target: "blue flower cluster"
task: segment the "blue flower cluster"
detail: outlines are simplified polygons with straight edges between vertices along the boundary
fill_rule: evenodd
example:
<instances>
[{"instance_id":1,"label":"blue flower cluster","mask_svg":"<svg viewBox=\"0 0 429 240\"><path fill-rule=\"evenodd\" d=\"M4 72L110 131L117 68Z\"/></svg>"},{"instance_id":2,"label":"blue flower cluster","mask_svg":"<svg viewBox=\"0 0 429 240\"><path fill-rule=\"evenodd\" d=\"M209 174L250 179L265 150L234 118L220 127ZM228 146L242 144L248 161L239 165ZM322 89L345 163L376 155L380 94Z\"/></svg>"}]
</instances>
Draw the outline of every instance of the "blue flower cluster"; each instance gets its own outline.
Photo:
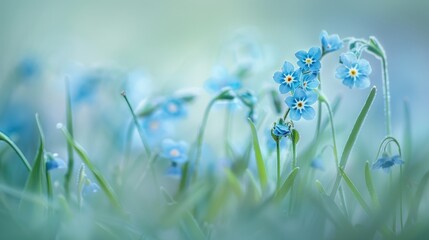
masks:
<instances>
[{"instance_id":1,"label":"blue flower cluster","mask_svg":"<svg viewBox=\"0 0 429 240\"><path fill-rule=\"evenodd\" d=\"M382 169L387 172L389 171L392 166L397 165L401 165L404 163L400 156L398 155L397 155L390 157L390 156L386 154L382 154L384 155L373 164L372 169Z\"/></svg>"},{"instance_id":2,"label":"blue flower cluster","mask_svg":"<svg viewBox=\"0 0 429 240\"><path fill-rule=\"evenodd\" d=\"M290 110L290 119L296 121L300 120L301 117L307 120L313 119L315 115L315 110L310 106L317 101L317 95L313 90L317 88L320 83L317 78L321 67L320 61L322 56L322 50L317 47L311 47L308 52L300 50L294 55L298 58L297 65L300 67L296 68L289 62L285 61L281 70L274 73L273 80L279 84L279 90L281 94L286 94L291 93L291 95L285 99L285 102L288 106ZM276 127L281 128L282 126L278 124ZM276 135L276 130L272 132Z\"/></svg>"}]
</instances>

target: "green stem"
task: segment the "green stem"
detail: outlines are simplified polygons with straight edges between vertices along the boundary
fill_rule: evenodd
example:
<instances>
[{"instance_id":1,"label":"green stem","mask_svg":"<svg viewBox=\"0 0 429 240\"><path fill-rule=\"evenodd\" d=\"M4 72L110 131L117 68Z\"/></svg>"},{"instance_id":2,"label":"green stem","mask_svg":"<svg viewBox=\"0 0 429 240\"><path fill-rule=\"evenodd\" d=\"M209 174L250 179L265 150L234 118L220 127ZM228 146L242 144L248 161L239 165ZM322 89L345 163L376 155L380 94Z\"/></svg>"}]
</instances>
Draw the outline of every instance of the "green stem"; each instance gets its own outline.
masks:
<instances>
[{"instance_id":1,"label":"green stem","mask_svg":"<svg viewBox=\"0 0 429 240\"><path fill-rule=\"evenodd\" d=\"M325 105L327 108L329 114L331 130L333 143L334 156L336 165L337 167L339 163L338 158L338 154L336 140L335 128L334 127L333 116L331 108L329 104L325 99L324 101Z\"/></svg>"},{"instance_id":2,"label":"green stem","mask_svg":"<svg viewBox=\"0 0 429 240\"><path fill-rule=\"evenodd\" d=\"M321 126L322 110L322 105L321 101L318 101L318 110L317 117L316 134L315 134L317 141L319 138L319 137ZM320 83L318 87L318 91L321 91L321 83L320 74L318 74L318 79Z\"/></svg>"},{"instance_id":3,"label":"green stem","mask_svg":"<svg viewBox=\"0 0 429 240\"><path fill-rule=\"evenodd\" d=\"M231 111L228 106L226 109L225 117L224 134L225 140L224 144L225 152L226 156L230 155L229 143L230 130L231 124ZM228 156L230 157L232 156Z\"/></svg>"},{"instance_id":4,"label":"green stem","mask_svg":"<svg viewBox=\"0 0 429 240\"><path fill-rule=\"evenodd\" d=\"M288 108L283 117L283 121L286 121L286 119L290 111L290 108Z\"/></svg>"},{"instance_id":5,"label":"green stem","mask_svg":"<svg viewBox=\"0 0 429 240\"><path fill-rule=\"evenodd\" d=\"M124 90L121 94L124 98L126 102L133 117L133 120L136 127L138 131L140 137L145 149L146 156L150 156L151 154L150 148L148 142L147 142L142 129L140 125L132 107L126 95L125 91Z\"/></svg>"},{"instance_id":6,"label":"green stem","mask_svg":"<svg viewBox=\"0 0 429 240\"><path fill-rule=\"evenodd\" d=\"M277 160L277 190L279 189L280 185L280 179L281 181L280 176L280 143L279 145L280 140L277 136L276 142L276 146Z\"/></svg>"},{"instance_id":7,"label":"green stem","mask_svg":"<svg viewBox=\"0 0 429 240\"><path fill-rule=\"evenodd\" d=\"M386 130L386 135L389 136L391 135L391 117L390 102L390 98L389 81L387 67L387 62L385 54L383 50L383 56L381 57L383 72L383 92L385 105L384 107Z\"/></svg>"},{"instance_id":8,"label":"green stem","mask_svg":"<svg viewBox=\"0 0 429 240\"><path fill-rule=\"evenodd\" d=\"M70 197L70 184L72 176L74 165L74 155L73 146L69 143L67 142L68 164L67 172L66 173L64 177L65 179L64 184L65 194L67 199L71 198ZM71 101L69 80L67 78L66 81L66 119L67 129L73 139L74 136L73 131L72 110Z\"/></svg>"},{"instance_id":9,"label":"green stem","mask_svg":"<svg viewBox=\"0 0 429 240\"><path fill-rule=\"evenodd\" d=\"M5 133L0 132L0 141L3 141L9 145L17 154L23 163L26 167L29 172L31 172L32 168L28 161L22 152L10 138L4 134Z\"/></svg>"}]
</instances>

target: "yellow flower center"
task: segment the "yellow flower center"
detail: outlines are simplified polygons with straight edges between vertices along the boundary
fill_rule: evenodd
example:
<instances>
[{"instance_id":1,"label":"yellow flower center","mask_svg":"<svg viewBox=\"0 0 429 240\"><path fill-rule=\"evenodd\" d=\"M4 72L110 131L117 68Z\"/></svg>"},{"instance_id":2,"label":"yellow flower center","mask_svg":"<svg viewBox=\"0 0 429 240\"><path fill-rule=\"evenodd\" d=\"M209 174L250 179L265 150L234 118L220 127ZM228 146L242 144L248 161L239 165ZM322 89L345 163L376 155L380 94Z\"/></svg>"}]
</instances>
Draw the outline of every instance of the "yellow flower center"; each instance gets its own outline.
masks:
<instances>
[{"instance_id":1,"label":"yellow flower center","mask_svg":"<svg viewBox=\"0 0 429 240\"><path fill-rule=\"evenodd\" d=\"M313 62L312 58L306 58L305 61L305 63L309 65L310 64Z\"/></svg>"},{"instance_id":2,"label":"yellow flower center","mask_svg":"<svg viewBox=\"0 0 429 240\"><path fill-rule=\"evenodd\" d=\"M358 73L357 69L353 68L352 67L349 71L349 75L352 77L356 77Z\"/></svg>"},{"instance_id":3,"label":"yellow flower center","mask_svg":"<svg viewBox=\"0 0 429 240\"><path fill-rule=\"evenodd\" d=\"M298 101L296 105L296 108L299 110L303 109L305 104L304 103L302 100L300 101Z\"/></svg>"},{"instance_id":4,"label":"yellow flower center","mask_svg":"<svg viewBox=\"0 0 429 240\"><path fill-rule=\"evenodd\" d=\"M176 104L171 103L171 104L168 105L168 110L173 113L177 112L178 110L178 108Z\"/></svg>"},{"instance_id":5,"label":"yellow flower center","mask_svg":"<svg viewBox=\"0 0 429 240\"><path fill-rule=\"evenodd\" d=\"M180 153L177 149L174 149L170 150L170 155L173 157L177 157L181 154Z\"/></svg>"},{"instance_id":6,"label":"yellow flower center","mask_svg":"<svg viewBox=\"0 0 429 240\"><path fill-rule=\"evenodd\" d=\"M291 83L293 80L292 76L289 75L285 77L285 82L287 83Z\"/></svg>"}]
</instances>

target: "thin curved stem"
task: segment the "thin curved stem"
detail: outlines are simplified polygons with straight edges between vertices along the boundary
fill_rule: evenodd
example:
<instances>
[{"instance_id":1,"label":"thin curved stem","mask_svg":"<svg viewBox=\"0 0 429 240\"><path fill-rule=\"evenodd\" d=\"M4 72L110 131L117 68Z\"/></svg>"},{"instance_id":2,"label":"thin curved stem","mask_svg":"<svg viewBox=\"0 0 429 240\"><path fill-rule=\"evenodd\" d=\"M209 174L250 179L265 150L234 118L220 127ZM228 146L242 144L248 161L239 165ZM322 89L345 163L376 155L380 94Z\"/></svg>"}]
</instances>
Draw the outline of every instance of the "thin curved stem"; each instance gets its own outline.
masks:
<instances>
[{"instance_id":1,"label":"thin curved stem","mask_svg":"<svg viewBox=\"0 0 429 240\"><path fill-rule=\"evenodd\" d=\"M277 190L279 189L280 185L280 179L281 175L280 166L280 143L279 145L280 139L277 138L276 143L277 162Z\"/></svg>"},{"instance_id":2,"label":"thin curved stem","mask_svg":"<svg viewBox=\"0 0 429 240\"><path fill-rule=\"evenodd\" d=\"M5 133L0 132L0 141L4 141L6 143L14 150L21 160L26 167L29 172L33 169L32 168L28 161L22 152L10 138L4 134Z\"/></svg>"},{"instance_id":3,"label":"thin curved stem","mask_svg":"<svg viewBox=\"0 0 429 240\"><path fill-rule=\"evenodd\" d=\"M391 135L391 119L390 100L390 96L389 81L387 67L387 62L386 57L384 52L383 51L383 56L381 57L383 72L383 87L384 103L385 123L386 131L386 135L389 136Z\"/></svg>"}]
</instances>

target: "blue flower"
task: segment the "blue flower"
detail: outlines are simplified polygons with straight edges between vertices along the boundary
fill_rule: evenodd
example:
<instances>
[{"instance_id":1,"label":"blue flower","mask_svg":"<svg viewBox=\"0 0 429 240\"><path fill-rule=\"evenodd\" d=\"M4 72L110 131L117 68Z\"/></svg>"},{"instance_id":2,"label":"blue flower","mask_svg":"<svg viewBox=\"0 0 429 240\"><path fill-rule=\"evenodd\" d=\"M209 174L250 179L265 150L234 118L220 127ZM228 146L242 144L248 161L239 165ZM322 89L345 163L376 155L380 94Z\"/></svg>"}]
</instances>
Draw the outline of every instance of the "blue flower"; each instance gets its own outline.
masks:
<instances>
[{"instance_id":1,"label":"blue flower","mask_svg":"<svg viewBox=\"0 0 429 240\"><path fill-rule=\"evenodd\" d=\"M284 94L295 90L295 88L299 85L299 81L301 73L300 69L295 70L293 65L285 60L282 69L283 70L275 72L273 77L274 81L280 84L279 89L280 93Z\"/></svg>"},{"instance_id":2,"label":"blue flower","mask_svg":"<svg viewBox=\"0 0 429 240\"><path fill-rule=\"evenodd\" d=\"M46 156L47 159L46 164L46 170L48 171L56 169L61 169L66 168L66 164L64 160L58 157L58 154L54 153L54 154L47 153Z\"/></svg>"},{"instance_id":3,"label":"blue flower","mask_svg":"<svg viewBox=\"0 0 429 240\"><path fill-rule=\"evenodd\" d=\"M88 195L96 193L100 191L100 187L96 183L92 182L90 182L86 183L83 187L82 192L83 196L88 196Z\"/></svg>"},{"instance_id":4,"label":"blue flower","mask_svg":"<svg viewBox=\"0 0 429 240\"><path fill-rule=\"evenodd\" d=\"M322 47L322 50L323 54L324 54L335 51L342 48L343 47L343 43L338 35L338 34L327 35L329 34L327 32L323 30L320 35L320 39Z\"/></svg>"},{"instance_id":5,"label":"blue flower","mask_svg":"<svg viewBox=\"0 0 429 240\"><path fill-rule=\"evenodd\" d=\"M144 118L143 117L142 124L143 130L147 136L154 140L157 139L165 137L165 136L169 131L170 130L168 125L164 118L162 113L158 112L156 112L152 114Z\"/></svg>"},{"instance_id":6,"label":"blue flower","mask_svg":"<svg viewBox=\"0 0 429 240\"><path fill-rule=\"evenodd\" d=\"M208 79L205 84L206 88L210 91L214 93L217 93L224 88L227 87L231 88L233 90L237 90L241 88L241 82L239 78L237 76L230 74L226 68L222 66L217 66L213 68L213 69L211 78Z\"/></svg>"},{"instance_id":7,"label":"blue flower","mask_svg":"<svg viewBox=\"0 0 429 240\"><path fill-rule=\"evenodd\" d=\"M290 128L287 124L281 123L276 123L272 130L272 132L275 136L280 137L286 137L289 133L290 135Z\"/></svg>"},{"instance_id":8,"label":"blue flower","mask_svg":"<svg viewBox=\"0 0 429 240\"><path fill-rule=\"evenodd\" d=\"M311 165L310 165L312 168L324 171L325 170L324 166L323 161L320 157L318 157L314 158L311 162Z\"/></svg>"},{"instance_id":9,"label":"blue flower","mask_svg":"<svg viewBox=\"0 0 429 240\"><path fill-rule=\"evenodd\" d=\"M317 78L318 73L311 72L313 73L304 74L301 76L300 81L300 86L303 90L308 91L310 91L317 88L318 87L320 83Z\"/></svg>"},{"instance_id":10,"label":"blue flower","mask_svg":"<svg viewBox=\"0 0 429 240\"><path fill-rule=\"evenodd\" d=\"M170 160L178 164L181 164L187 161L187 151L188 147L186 143L182 141L176 142L170 139L165 139L162 143L162 150L160 154L161 156Z\"/></svg>"},{"instance_id":11,"label":"blue flower","mask_svg":"<svg viewBox=\"0 0 429 240\"><path fill-rule=\"evenodd\" d=\"M382 169L386 171L387 171L394 165L401 165L404 163L402 159L401 159L399 155L394 155L396 156L391 157L386 154L382 154L384 155L373 164L372 169Z\"/></svg>"},{"instance_id":12,"label":"blue flower","mask_svg":"<svg viewBox=\"0 0 429 240\"><path fill-rule=\"evenodd\" d=\"M301 88L297 88L294 93L294 95L287 98L286 97L285 103L289 106L290 110L290 114L289 115L291 120L297 121L301 119L302 116L305 120L309 120L313 119L315 115L315 111L310 105L314 104L317 100L318 97L316 93L312 92L306 92L302 89Z\"/></svg>"},{"instance_id":13,"label":"blue flower","mask_svg":"<svg viewBox=\"0 0 429 240\"><path fill-rule=\"evenodd\" d=\"M344 53L340 55L340 62L343 64L337 68L336 73L336 78L342 79L342 83L350 88L356 87L360 89L366 88L370 86L370 80L368 77L372 70L370 65L368 61L364 59L359 59L351 52L347 52L349 53Z\"/></svg>"},{"instance_id":14,"label":"blue flower","mask_svg":"<svg viewBox=\"0 0 429 240\"><path fill-rule=\"evenodd\" d=\"M187 113L183 101L177 98L169 98L163 102L162 107L163 112L164 116L172 118L179 118L185 116Z\"/></svg>"},{"instance_id":15,"label":"blue flower","mask_svg":"<svg viewBox=\"0 0 429 240\"><path fill-rule=\"evenodd\" d=\"M320 60L322 55L322 52L320 48L316 47L312 47L308 52L302 50L295 53L295 55L298 59L297 65L304 71L308 71L317 72L320 70L321 66Z\"/></svg>"}]
</instances>

